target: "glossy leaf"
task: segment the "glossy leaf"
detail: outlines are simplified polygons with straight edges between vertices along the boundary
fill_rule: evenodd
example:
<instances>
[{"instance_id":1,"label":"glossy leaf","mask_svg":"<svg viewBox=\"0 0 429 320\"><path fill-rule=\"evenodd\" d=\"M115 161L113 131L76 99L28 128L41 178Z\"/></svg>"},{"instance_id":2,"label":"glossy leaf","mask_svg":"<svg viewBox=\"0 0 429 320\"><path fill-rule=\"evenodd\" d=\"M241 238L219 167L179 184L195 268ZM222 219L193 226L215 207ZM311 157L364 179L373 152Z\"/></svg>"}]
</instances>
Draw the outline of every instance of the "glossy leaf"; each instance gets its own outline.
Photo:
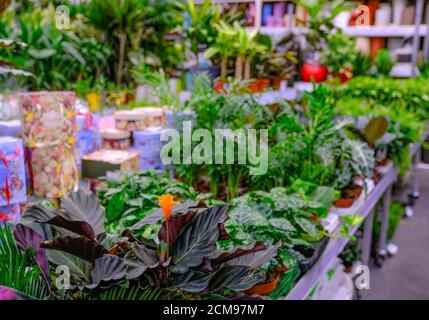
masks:
<instances>
[{"instance_id":1,"label":"glossy leaf","mask_svg":"<svg viewBox=\"0 0 429 320\"><path fill-rule=\"evenodd\" d=\"M67 236L63 238L56 238L52 240L47 241L41 244L42 249L43 248L62 251L69 253L91 263L94 263L96 259L102 257L108 251L96 241L94 240L83 237L73 237Z\"/></svg>"},{"instance_id":2,"label":"glossy leaf","mask_svg":"<svg viewBox=\"0 0 429 320\"><path fill-rule=\"evenodd\" d=\"M97 196L94 194L89 194L81 190L77 192L71 193L68 197L61 199L61 207L67 211L67 216L70 220L81 221L85 221L91 225L93 229L96 236L104 232L104 224L105 214L104 210L100 205Z\"/></svg>"},{"instance_id":3,"label":"glossy leaf","mask_svg":"<svg viewBox=\"0 0 429 320\"><path fill-rule=\"evenodd\" d=\"M198 214L185 228L180 234L171 248L172 258L174 263L173 272L180 273L186 272L189 268L198 266L202 263L204 258L213 254L217 247L216 242L218 240L220 231L218 225L220 222L224 221L229 207L228 205L224 205L208 209Z\"/></svg>"}]
</instances>

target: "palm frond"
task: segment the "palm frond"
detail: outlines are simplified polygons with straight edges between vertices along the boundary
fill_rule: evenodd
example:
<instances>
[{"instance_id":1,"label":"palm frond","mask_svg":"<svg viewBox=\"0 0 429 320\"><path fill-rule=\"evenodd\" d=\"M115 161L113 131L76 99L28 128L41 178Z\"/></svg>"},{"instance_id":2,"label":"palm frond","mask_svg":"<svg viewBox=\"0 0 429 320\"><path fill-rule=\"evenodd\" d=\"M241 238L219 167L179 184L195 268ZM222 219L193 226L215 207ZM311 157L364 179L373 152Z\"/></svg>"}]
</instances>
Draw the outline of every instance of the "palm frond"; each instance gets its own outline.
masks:
<instances>
[{"instance_id":1,"label":"palm frond","mask_svg":"<svg viewBox=\"0 0 429 320\"><path fill-rule=\"evenodd\" d=\"M129 288L121 287L115 287L104 292L99 295L98 299L101 300L136 300L134 301L141 300L158 300L160 296L160 291L157 289L148 287L143 289L138 286L134 286Z\"/></svg>"},{"instance_id":2,"label":"palm frond","mask_svg":"<svg viewBox=\"0 0 429 320\"><path fill-rule=\"evenodd\" d=\"M14 289L31 297L39 299L45 298L48 294L47 288L41 277L40 271L37 265L34 261L34 249L29 249L22 253L21 253L16 244L8 224L0 225L0 285Z\"/></svg>"}]
</instances>

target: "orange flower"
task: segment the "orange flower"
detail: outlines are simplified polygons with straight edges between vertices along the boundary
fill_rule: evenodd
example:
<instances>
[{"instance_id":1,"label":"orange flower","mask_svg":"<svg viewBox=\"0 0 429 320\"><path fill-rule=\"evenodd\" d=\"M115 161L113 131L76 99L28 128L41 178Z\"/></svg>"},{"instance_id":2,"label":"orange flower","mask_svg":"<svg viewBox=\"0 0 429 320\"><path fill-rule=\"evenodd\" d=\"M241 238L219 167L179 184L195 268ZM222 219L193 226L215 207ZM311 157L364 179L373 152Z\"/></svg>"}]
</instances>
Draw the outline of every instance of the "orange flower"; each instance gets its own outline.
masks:
<instances>
[{"instance_id":1,"label":"orange flower","mask_svg":"<svg viewBox=\"0 0 429 320\"><path fill-rule=\"evenodd\" d=\"M170 219L172 210L175 205L181 203L178 201L174 201L174 197L170 194L166 194L159 197L158 198L159 204L162 209L165 220L167 221Z\"/></svg>"}]
</instances>

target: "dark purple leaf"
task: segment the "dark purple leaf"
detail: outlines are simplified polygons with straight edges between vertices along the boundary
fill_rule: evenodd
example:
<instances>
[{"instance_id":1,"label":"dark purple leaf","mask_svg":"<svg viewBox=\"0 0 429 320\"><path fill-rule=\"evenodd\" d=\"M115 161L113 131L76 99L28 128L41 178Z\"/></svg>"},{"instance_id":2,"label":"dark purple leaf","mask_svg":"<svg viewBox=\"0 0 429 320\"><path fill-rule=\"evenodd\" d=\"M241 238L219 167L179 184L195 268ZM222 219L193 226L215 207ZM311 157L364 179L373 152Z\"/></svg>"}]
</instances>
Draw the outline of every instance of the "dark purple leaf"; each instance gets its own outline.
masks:
<instances>
[{"instance_id":1,"label":"dark purple leaf","mask_svg":"<svg viewBox=\"0 0 429 320\"><path fill-rule=\"evenodd\" d=\"M230 236L227 231L225 227L225 223L224 222L220 222L222 223L219 223L219 228L220 232L219 236L219 240L229 240L230 238Z\"/></svg>"},{"instance_id":2,"label":"dark purple leaf","mask_svg":"<svg viewBox=\"0 0 429 320\"><path fill-rule=\"evenodd\" d=\"M45 281L48 281L48 276L50 268L49 263L47 259L45 250L40 246L43 242L43 238L36 232L32 229L22 224L17 224L13 232L14 237L18 247L21 251L25 251L27 248L32 247L35 249L35 260L40 269L43 274Z\"/></svg>"},{"instance_id":3,"label":"dark purple leaf","mask_svg":"<svg viewBox=\"0 0 429 320\"><path fill-rule=\"evenodd\" d=\"M211 260L211 262L213 266L217 266L222 264L226 262L240 257L246 255L256 252L261 251L266 249L266 246L258 242L256 242L254 246L248 249L238 248L231 252L225 252L221 254L216 258Z\"/></svg>"},{"instance_id":4,"label":"dark purple leaf","mask_svg":"<svg viewBox=\"0 0 429 320\"><path fill-rule=\"evenodd\" d=\"M188 213L181 215L172 216L168 222L164 221L159 231L158 236L159 240L167 242L167 224L169 231L169 241L170 245L173 244L182 230L188 223L192 221L196 214L197 213L193 211L188 212Z\"/></svg>"},{"instance_id":5,"label":"dark purple leaf","mask_svg":"<svg viewBox=\"0 0 429 320\"><path fill-rule=\"evenodd\" d=\"M90 224L84 221L72 221L68 220L61 216L58 215L53 218L47 221L43 222L39 221L41 223L52 225L63 228L77 234L88 238L89 239L94 239L95 235L93 230Z\"/></svg>"},{"instance_id":6,"label":"dark purple leaf","mask_svg":"<svg viewBox=\"0 0 429 320\"><path fill-rule=\"evenodd\" d=\"M68 236L63 238L56 238L52 240L42 243L41 247L48 249L63 251L78 257L82 259L91 263L94 263L96 259L102 257L103 255L108 253L106 249L97 242L97 241L83 237L72 237Z\"/></svg>"}]
</instances>

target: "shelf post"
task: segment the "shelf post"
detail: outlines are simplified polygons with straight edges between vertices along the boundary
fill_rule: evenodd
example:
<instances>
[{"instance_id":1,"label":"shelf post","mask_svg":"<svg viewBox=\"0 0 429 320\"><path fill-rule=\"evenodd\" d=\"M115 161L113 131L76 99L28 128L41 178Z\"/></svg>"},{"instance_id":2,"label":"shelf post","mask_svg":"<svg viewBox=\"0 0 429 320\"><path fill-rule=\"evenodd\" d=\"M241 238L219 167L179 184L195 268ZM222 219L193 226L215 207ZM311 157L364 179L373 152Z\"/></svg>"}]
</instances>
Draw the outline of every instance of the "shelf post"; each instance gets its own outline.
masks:
<instances>
[{"instance_id":1,"label":"shelf post","mask_svg":"<svg viewBox=\"0 0 429 320\"><path fill-rule=\"evenodd\" d=\"M413 49L412 56L413 72L414 76L417 76L416 72L417 66L417 56L419 48L420 41L419 32L420 26L422 19L423 14L424 0L418 0L416 1L415 22L415 32L413 38Z\"/></svg>"},{"instance_id":2,"label":"shelf post","mask_svg":"<svg viewBox=\"0 0 429 320\"><path fill-rule=\"evenodd\" d=\"M362 242L362 261L363 265L370 267L369 266L371 252L372 236L373 228L373 224L374 210L373 208L367 217L364 223L364 230Z\"/></svg>"},{"instance_id":3,"label":"shelf post","mask_svg":"<svg viewBox=\"0 0 429 320\"><path fill-rule=\"evenodd\" d=\"M382 257L383 256L387 255L387 235L389 223L389 214L391 201L392 191L392 186L389 186L384 195L383 200L383 204L381 208L381 213L380 218L381 226L379 244L379 253Z\"/></svg>"}]
</instances>

